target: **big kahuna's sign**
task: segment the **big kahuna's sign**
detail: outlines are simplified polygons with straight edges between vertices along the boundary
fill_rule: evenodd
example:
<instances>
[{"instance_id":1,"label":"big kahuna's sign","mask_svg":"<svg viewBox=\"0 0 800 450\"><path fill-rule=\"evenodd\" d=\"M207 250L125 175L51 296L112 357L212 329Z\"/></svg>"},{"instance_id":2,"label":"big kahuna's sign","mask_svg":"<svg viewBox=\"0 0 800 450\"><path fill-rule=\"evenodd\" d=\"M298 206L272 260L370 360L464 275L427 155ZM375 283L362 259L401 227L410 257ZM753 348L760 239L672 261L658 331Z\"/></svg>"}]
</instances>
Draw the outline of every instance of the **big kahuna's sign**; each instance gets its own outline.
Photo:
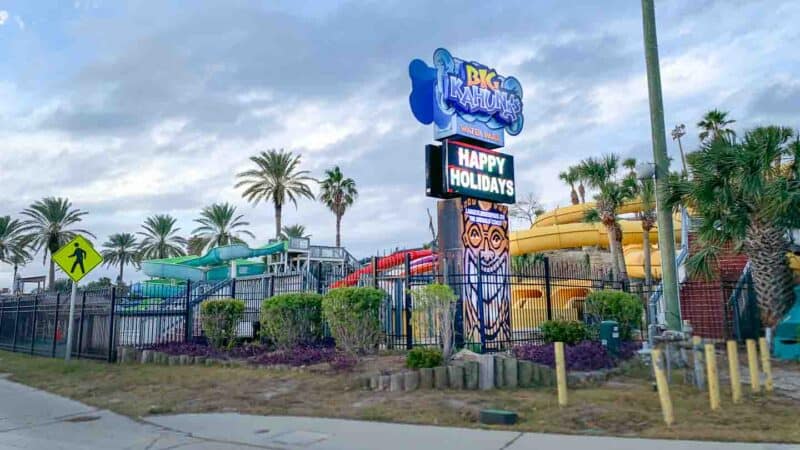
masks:
<instances>
[{"instance_id":1,"label":"big kahuna's sign","mask_svg":"<svg viewBox=\"0 0 800 450\"><path fill-rule=\"evenodd\" d=\"M459 142L447 141L445 145L445 158L444 191L451 194L503 203L515 203L515 192L513 156L477 147Z\"/></svg>"},{"instance_id":2,"label":"big kahuna's sign","mask_svg":"<svg viewBox=\"0 0 800 450\"><path fill-rule=\"evenodd\" d=\"M434 124L434 138L438 140L457 138L489 148L498 148L504 146L504 134L515 135L520 133L524 124L522 86L516 78L499 74L495 69L477 62L464 60L454 57L445 49L440 48L435 51L433 57L434 67L429 67L423 60L415 59L410 63L409 73L412 83L412 91L409 98L412 111L417 119L424 124Z\"/></svg>"}]
</instances>

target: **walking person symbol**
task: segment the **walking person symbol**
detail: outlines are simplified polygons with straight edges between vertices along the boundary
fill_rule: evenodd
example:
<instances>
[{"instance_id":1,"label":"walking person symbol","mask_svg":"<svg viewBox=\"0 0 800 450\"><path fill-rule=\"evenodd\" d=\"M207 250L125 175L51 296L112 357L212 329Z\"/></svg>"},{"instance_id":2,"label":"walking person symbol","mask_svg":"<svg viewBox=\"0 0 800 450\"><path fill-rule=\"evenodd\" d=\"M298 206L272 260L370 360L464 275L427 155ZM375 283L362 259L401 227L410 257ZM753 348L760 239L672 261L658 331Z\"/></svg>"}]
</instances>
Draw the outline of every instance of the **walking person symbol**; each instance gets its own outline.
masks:
<instances>
[{"instance_id":1,"label":"walking person symbol","mask_svg":"<svg viewBox=\"0 0 800 450\"><path fill-rule=\"evenodd\" d=\"M73 252L69 257L75 259L71 268L70 273L74 273L77 266L79 265L82 273L85 273L84 263L84 259L86 256L87 252L80 247L79 243L76 242L74 245L75 248Z\"/></svg>"}]
</instances>

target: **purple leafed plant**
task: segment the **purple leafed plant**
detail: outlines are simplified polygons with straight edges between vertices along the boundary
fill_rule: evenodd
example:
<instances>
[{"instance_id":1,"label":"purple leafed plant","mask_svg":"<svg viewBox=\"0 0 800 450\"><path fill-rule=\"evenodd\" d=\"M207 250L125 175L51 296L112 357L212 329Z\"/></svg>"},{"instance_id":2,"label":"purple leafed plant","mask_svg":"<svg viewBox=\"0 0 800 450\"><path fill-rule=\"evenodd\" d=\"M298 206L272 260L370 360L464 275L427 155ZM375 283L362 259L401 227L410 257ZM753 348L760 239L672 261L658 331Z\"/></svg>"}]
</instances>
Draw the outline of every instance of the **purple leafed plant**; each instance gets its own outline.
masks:
<instances>
[{"instance_id":1,"label":"purple leafed plant","mask_svg":"<svg viewBox=\"0 0 800 450\"><path fill-rule=\"evenodd\" d=\"M204 356L212 358L246 360L254 364L267 365L279 365L302 366L329 362L333 369L342 371L351 369L358 362L356 357L336 350L335 347L322 343L318 346L299 346L291 349L279 350L274 350L267 346L256 344L247 344L235 347L229 350L218 350L205 344L195 343L184 343L175 342L155 345L150 349L172 355Z\"/></svg>"},{"instance_id":2,"label":"purple leafed plant","mask_svg":"<svg viewBox=\"0 0 800 450\"><path fill-rule=\"evenodd\" d=\"M344 352L337 352L333 358L329 363L331 368L338 372L344 372L352 370L356 366L358 362L358 358L354 355L350 353Z\"/></svg>"},{"instance_id":3,"label":"purple leafed plant","mask_svg":"<svg viewBox=\"0 0 800 450\"><path fill-rule=\"evenodd\" d=\"M621 345L619 358L613 358L599 342L593 341L583 341L575 345L565 347L565 356L567 369L577 371L588 371L612 368L620 361L631 358L640 347L640 343L626 342ZM519 359L526 360L551 367L555 367L555 355L554 344L536 345L532 343L514 348L513 353Z\"/></svg>"}]
</instances>

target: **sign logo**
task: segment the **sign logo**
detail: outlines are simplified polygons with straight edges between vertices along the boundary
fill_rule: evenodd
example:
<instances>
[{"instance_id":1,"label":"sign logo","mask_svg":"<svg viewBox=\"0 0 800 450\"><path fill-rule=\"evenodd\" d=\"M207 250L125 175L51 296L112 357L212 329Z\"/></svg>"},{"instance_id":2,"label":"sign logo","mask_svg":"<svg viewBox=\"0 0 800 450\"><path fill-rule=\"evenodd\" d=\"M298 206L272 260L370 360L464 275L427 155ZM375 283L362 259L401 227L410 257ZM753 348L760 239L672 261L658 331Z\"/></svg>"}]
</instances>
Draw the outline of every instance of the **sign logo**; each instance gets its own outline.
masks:
<instances>
[{"instance_id":1,"label":"sign logo","mask_svg":"<svg viewBox=\"0 0 800 450\"><path fill-rule=\"evenodd\" d=\"M460 142L446 141L445 178L445 192L469 197L501 203L515 204L515 192L513 156L487 150Z\"/></svg>"},{"instance_id":2,"label":"sign logo","mask_svg":"<svg viewBox=\"0 0 800 450\"><path fill-rule=\"evenodd\" d=\"M412 91L409 98L412 111L417 120L424 124L435 124L434 137L439 140L455 137L495 148L504 146L504 132L514 136L520 133L524 124L522 86L516 78L499 75L494 69L477 62L467 61L452 56L447 50L439 48L433 54L434 67L429 67L423 60L415 59L410 63L409 73L412 83Z\"/></svg>"},{"instance_id":3,"label":"sign logo","mask_svg":"<svg viewBox=\"0 0 800 450\"><path fill-rule=\"evenodd\" d=\"M78 235L52 255L53 260L74 282L78 282L86 275L103 262L102 256L96 251L88 240Z\"/></svg>"}]
</instances>

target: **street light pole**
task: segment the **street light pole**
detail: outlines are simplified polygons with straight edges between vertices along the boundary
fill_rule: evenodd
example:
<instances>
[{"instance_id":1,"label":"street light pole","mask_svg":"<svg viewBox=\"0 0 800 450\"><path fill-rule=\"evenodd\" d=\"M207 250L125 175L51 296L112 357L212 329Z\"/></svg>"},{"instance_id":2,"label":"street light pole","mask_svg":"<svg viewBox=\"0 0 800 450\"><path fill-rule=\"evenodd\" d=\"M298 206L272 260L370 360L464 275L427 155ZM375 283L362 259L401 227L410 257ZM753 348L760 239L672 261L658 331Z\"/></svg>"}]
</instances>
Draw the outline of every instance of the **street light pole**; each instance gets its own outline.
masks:
<instances>
[{"instance_id":1,"label":"street light pole","mask_svg":"<svg viewBox=\"0 0 800 450\"><path fill-rule=\"evenodd\" d=\"M668 329L678 331L682 329L678 288L675 248L671 209L665 202L669 169L669 160L667 154L662 94L654 8L654 0L642 0L643 27L645 54L648 84L652 139L655 169L658 235L662 269L662 294L664 298L666 323Z\"/></svg>"}]
</instances>

